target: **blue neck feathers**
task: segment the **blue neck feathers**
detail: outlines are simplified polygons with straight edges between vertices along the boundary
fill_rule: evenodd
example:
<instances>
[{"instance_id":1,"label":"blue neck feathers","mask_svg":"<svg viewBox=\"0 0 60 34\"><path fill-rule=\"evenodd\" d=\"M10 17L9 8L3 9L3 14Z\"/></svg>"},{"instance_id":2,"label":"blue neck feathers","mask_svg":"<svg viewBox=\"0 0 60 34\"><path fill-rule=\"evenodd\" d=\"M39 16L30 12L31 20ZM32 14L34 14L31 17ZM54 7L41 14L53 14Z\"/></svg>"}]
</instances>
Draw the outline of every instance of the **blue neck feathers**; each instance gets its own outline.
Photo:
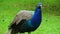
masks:
<instances>
[{"instance_id":1,"label":"blue neck feathers","mask_svg":"<svg viewBox=\"0 0 60 34\"><path fill-rule=\"evenodd\" d=\"M36 28L40 25L42 16L41 11L41 6L37 6L33 16L32 15L31 24Z\"/></svg>"}]
</instances>

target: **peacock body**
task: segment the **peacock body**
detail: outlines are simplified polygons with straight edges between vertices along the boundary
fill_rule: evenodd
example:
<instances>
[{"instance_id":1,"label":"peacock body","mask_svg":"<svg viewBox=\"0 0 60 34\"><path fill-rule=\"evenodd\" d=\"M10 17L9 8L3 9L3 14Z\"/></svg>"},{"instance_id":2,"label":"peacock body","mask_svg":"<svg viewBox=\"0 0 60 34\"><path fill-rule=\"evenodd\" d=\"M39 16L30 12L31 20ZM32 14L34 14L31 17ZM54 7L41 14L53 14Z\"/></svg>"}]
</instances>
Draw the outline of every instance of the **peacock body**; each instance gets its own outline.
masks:
<instances>
[{"instance_id":1,"label":"peacock body","mask_svg":"<svg viewBox=\"0 0 60 34\"><path fill-rule=\"evenodd\" d=\"M10 23L9 30L13 30L11 32L11 34L17 34L18 32L22 33L27 32L30 34L30 32L34 31L38 28L41 23L42 17L41 8L41 4L38 4L35 10L35 11L22 10L18 12L11 24Z\"/></svg>"}]
</instances>

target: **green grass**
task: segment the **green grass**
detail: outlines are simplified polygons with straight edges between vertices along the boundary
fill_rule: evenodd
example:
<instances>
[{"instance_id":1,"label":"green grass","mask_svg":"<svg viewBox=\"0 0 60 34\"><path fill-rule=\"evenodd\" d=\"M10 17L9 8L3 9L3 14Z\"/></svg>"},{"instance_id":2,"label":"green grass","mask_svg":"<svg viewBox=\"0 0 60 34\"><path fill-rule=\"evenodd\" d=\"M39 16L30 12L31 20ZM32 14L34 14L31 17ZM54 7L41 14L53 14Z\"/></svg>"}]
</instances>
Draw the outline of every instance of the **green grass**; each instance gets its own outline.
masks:
<instances>
[{"instance_id":1,"label":"green grass","mask_svg":"<svg viewBox=\"0 0 60 34\"><path fill-rule=\"evenodd\" d=\"M60 0L42 0L43 5L42 12L42 22L39 28L35 31L30 34L60 34L60 1L59 3ZM16 14L19 10L24 10L22 9L27 10L34 10L36 6L40 1L41 0L0 0L0 34L4 34L4 33L8 28L8 26L11 22ZM26 32L26 34L27 34L27 33Z\"/></svg>"}]
</instances>

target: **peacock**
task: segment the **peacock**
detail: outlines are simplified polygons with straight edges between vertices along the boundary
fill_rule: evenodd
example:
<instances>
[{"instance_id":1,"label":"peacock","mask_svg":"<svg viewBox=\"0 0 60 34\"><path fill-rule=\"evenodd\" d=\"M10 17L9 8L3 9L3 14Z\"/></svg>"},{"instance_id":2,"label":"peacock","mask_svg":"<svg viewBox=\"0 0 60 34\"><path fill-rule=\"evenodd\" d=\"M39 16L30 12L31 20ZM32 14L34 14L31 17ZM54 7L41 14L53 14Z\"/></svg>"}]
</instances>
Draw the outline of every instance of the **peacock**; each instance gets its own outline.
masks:
<instances>
[{"instance_id":1,"label":"peacock","mask_svg":"<svg viewBox=\"0 0 60 34\"><path fill-rule=\"evenodd\" d=\"M10 25L9 24L8 32L11 32L11 34L18 34L18 32L21 34L27 32L29 33L27 34L29 34L37 29L41 23L42 19L42 9L41 11L42 4L40 2L36 7L35 11L22 10L19 11Z\"/></svg>"}]
</instances>

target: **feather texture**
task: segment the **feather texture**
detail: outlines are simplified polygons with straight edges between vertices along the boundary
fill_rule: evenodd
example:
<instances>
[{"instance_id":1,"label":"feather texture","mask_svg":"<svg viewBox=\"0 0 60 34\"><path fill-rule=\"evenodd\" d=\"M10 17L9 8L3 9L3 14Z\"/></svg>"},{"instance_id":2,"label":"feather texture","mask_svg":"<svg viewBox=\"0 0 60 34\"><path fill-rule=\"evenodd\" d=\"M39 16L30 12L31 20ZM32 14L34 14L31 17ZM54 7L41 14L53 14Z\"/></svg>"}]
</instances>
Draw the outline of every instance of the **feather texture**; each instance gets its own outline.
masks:
<instances>
[{"instance_id":1,"label":"feather texture","mask_svg":"<svg viewBox=\"0 0 60 34\"><path fill-rule=\"evenodd\" d=\"M35 10L35 11L22 10L18 12L14 19L10 25L9 29L13 29L14 31L22 33L27 32L35 31L39 26L41 23L42 18L41 7L42 5L40 3L39 6L38 4Z\"/></svg>"},{"instance_id":2,"label":"feather texture","mask_svg":"<svg viewBox=\"0 0 60 34\"><path fill-rule=\"evenodd\" d=\"M26 19L27 20L31 19L31 18L34 13L34 11L22 10L20 10L15 17L11 24L11 25L15 23L18 24L22 19Z\"/></svg>"}]
</instances>

